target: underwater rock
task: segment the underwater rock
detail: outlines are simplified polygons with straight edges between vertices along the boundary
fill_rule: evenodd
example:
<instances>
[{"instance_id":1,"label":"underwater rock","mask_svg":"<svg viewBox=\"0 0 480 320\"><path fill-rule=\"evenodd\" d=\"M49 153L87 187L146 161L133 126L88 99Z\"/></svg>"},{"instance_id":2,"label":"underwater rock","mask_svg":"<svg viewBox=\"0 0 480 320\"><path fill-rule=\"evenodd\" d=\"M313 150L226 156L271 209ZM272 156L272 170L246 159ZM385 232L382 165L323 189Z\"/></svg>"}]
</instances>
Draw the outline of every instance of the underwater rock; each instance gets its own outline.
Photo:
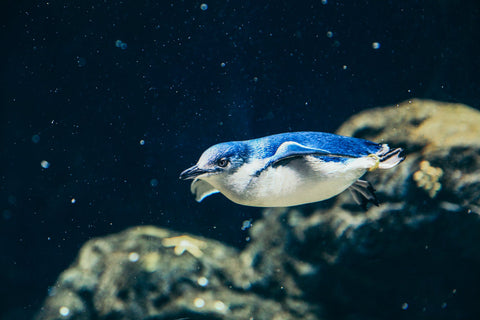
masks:
<instances>
[{"instance_id":1,"label":"underwater rock","mask_svg":"<svg viewBox=\"0 0 480 320\"><path fill-rule=\"evenodd\" d=\"M380 143L388 142L397 147L402 147L406 150L407 158L402 165L381 175L373 174L367 176L389 196L389 200L401 201L410 199L407 192L412 191L413 201L418 204L418 198L421 194L435 199L435 203L442 205L453 210L468 207L475 211L480 213L480 112L466 105L425 100L413 99L392 107L371 109L355 115L340 127L337 133L372 140ZM440 168L442 173L439 181L441 188L435 192L430 191L435 187L435 183L422 183L413 179L416 172L421 172L423 176L430 175L421 168L425 167ZM425 177L427 181L435 181L435 177Z\"/></svg>"},{"instance_id":2,"label":"underwater rock","mask_svg":"<svg viewBox=\"0 0 480 320\"><path fill-rule=\"evenodd\" d=\"M248 319L252 317L256 319L318 319L309 310L308 304L300 300L290 299L276 300L259 294L250 289L249 275L254 272L240 262L238 251L215 241L195 236L183 235L155 227L135 227L115 235L91 240L83 246L78 257L71 267L62 273L37 317L37 320L58 319Z\"/></svg>"},{"instance_id":3,"label":"underwater rock","mask_svg":"<svg viewBox=\"0 0 480 320\"><path fill-rule=\"evenodd\" d=\"M480 160L480 112L462 105L420 100L411 100L396 106L369 110L354 116L336 132L405 148L406 160L394 170L369 172L366 177L377 189L380 207L373 206L365 212L355 205L348 192L324 202L285 209L265 209L262 219L254 222L250 230L251 242L242 252L212 240L153 227L137 227L104 238L94 239L85 244L73 265L62 273L36 320L66 319L367 319L480 319L480 281Z\"/></svg>"}]
</instances>

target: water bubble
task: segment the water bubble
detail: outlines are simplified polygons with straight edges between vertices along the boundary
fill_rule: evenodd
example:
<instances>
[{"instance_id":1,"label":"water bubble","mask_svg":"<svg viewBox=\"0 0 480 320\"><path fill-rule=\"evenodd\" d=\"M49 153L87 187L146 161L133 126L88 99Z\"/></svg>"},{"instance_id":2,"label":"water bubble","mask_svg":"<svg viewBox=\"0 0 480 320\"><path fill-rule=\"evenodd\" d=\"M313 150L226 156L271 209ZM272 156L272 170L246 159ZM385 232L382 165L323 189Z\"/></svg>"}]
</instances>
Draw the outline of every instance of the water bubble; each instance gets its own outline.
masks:
<instances>
[{"instance_id":1,"label":"water bubble","mask_svg":"<svg viewBox=\"0 0 480 320\"><path fill-rule=\"evenodd\" d=\"M141 146L145 145L145 141L143 139L139 141L140 145L143 145Z\"/></svg>"},{"instance_id":2,"label":"water bubble","mask_svg":"<svg viewBox=\"0 0 480 320\"><path fill-rule=\"evenodd\" d=\"M223 311L226 307L224 303L222 301L218 300L217 299L214 303L214 308L219 311Z\"/></svg>"},{"instance_id":3,"label":"water bubble","mask_svg":"<svg viewBox=\"0 0 480 320\"><path fill-rule=\"evenodd\" d=\"M332 38L333 36L333 32L331 31L327 31L326 35L328 38Z\"/></svg>"},{"instance_id":4,"label":"water bubble","mask_svg":"<svg viewBox=\"0 0 480 320\"><path fill-rule=\"evenodd\" d=\"M203 3L200 5L200 9L203 11L207 10L208 9L208 5L205 3Z\"/></svg>"},{"instance_id":5,"label":"water bubble","mask_svg":"<svg viewBox=\"0 0 480 320\"><path fill-rule=\"evenodd\" d=\"M41 161L41 165L44 169L48 169L50 167L50 163L48 161L44 160Z\"/></svg>"},{"instance_id":6,"label":"water bubble","mask_svg":"<svg viewBox=\"0 0 480 320\"><path fill-rule=\"evenodd\" d=\"M372 44L372 48L376 50L380 48L380 46L381 46L379 42L373 42Z\"/></svg>"},{"instance_id":7,"label":"water bubble","mask_svg":"<svg viewBox=\"0 0 480 320\"><path fill-rule=\"evenodd\" d=\"M78 67L84 67L86 64L86 59L82 57L77 57L77 63Z\"/></svg>"},{"instance_id":8,"label":"water bubble","mask_svg":"<svg viewBox=\"0 0 480 320\"><path fill-rule=\"evenodd\" d=\"M33 135L31 139L33 143L38 143L40 140L40 136L38 134L34 134L36 135Z\"/></svg>"},{"instance_id":9,"label":"water bubble","mask_svg":"<svg viewBox=\"0 0 480 320\"><path fill-rule=\"evenodd\" d=\"M16 203L16 197L12 195L9 195L8 198L8 203L12 205L15 205Z\"/></svg>"},{"instance_id":10,"label":"water bubble","mask_svg":"<svg viewBox=\"0 0 480 320\"><path fill-rule=\"evenodd\" d=\"M71 201L72 204L75 204L76 203L76 199L74 198L72 198Z\"/></svg>"},{"instance_id":11,"label":"water bubble","mask_svg":"<svg viewBox=\"0 0 480 320\"><path fill-rule=\"evenodd\" d=\"M118 49L119 48L123 50L127 49L128 46L127 43L126 43L121 40L117 40L115 41L115 45Z\"/></svg>"},{"instance_id":12,"label":"water bubble","mask_svg":"<svg viewBox=\"0 0 480 320\"><path fill-rule=\"evenodd\" d=\"M157 179L154 178L150 180L150 184L153 188L154 187L158 186L159 182Z\"/></svg>"},{"instance_id":13,"label":"water bubble","mask_svg":"<svg viewBox=\"0 0 480 320\"><path fill-rule=\"evenodd\" d=\"M197 283L201 286L203 287L207 286L209 282L207 278L205 277L201 277L197 279Z\"/></svg>"},{"instance_id":14,"label":"water bubble","mask_svg":"<svg viewBox=\"0 0 480 320\"><path fill-rule=\"evenodd\" d=\"M4 210L3 211L2 216L4 220L10 220L12 216L12 212L10 210L6 209Z\"/></svg>"},{"instance_id":15,"label":"water bubble","mask_svg":"<svg viewBox=\"0 0 480 320\"><path fill-rule=\"evenodd\" d=\"M137 262L138 261L140 256L139 255L137 252L131 252L128 257L129 261L133 262Z\"/></svg>"},{"instance_id":16,"label":"water bubble","mask_svg":"<svg viewBox=\"0 0 480 320\"><path fill-rule=\"evenodd\" d=\"M226 63L224 62L223 61L220 65L222 68L226 66Z\"/></svg>"},{"instance_id":17,"label":"water bubble","mask_svg":"<svg viewBox=\"0 0 480 320\"><path fill-rule=\"evenodd\" d=\"M60 315L64 316L65 317L69 315L70 313L70 311L68 307L63 306L61 307L60 307L59 311Z\"/></svg>"},{"instance_id":18,"label":"water bubble","mask_svg":"<svg viewBox=\"0 0 480 320\"><path fill-rule=\"evenodd\" d=\"M402 310L407 310L409 306L408 303L406 303L406 302L402 304Z\"/></svg>"},{"instance_id":19,"label":"water bubble","mask_svg":"<svg viewBox=\"0 0 480 320\"><path fill-rule=\"evenodd\" d=\"M243 221L241 229L242 230L244 231L248 229L252 226L251 221L252 223L252 219L247 220Z\"/></svg>"},{"instance_id":20,"label":"water bubble","mask_svg":"<svg viewBox=\"0 0 480 320\"><path fill-rule=\"evenodd\" d=\"M194 299L194 303L195 307L200 308L204 307L205 303L205 302L202 298L198 298L198 297Z\"/></svg>"},{"instance_id":21,"label":"water bubble","mask_svg":"<svg viewBox=\"0 0 480 320\"><path fill-rule=\"evenodd\" d=\"M327 0L323 0L320 2L324 5L328 4L327 3Z\"/></svg>"}]
</instances>

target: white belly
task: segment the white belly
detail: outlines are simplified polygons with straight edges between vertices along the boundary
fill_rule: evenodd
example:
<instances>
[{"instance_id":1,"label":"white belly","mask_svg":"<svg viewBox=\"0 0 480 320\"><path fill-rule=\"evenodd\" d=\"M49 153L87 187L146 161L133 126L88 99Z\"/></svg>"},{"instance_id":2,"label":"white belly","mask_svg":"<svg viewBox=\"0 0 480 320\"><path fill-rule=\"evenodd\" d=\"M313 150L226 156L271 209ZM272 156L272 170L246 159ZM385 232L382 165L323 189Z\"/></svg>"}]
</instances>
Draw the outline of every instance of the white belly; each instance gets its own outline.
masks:
<instances>
[{"instance_id":1,"label":"white belly","mask_svg":"<svg viewBox=\"0 0 480 320\"><path fill-rule=\"evenodd\" d=\"M312 157L291 160L288 164L266 169L257 177L253 177L245 187L244 190L239 189L234 192L227 190L222 191L229 199L240 204L252 206L267 207L278 207L291 206L320 201L328 199L340 193L346 189L366 172L367 168L371 168L373 159L369 158L351 159L344 163L340 162L324 162Z\"/></svg>"}]
</instances>

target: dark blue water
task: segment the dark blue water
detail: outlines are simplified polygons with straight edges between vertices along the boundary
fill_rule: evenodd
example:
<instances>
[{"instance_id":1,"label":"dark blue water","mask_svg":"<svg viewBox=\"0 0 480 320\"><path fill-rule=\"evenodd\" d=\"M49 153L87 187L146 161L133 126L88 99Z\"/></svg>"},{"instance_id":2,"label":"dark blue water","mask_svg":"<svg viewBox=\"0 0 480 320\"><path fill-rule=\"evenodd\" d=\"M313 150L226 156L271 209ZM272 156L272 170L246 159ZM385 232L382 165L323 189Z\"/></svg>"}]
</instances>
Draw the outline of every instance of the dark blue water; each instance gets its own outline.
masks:
<instances>
[{"instance_id":1,"label":"dark blue water","mask_svg":"<svg viewBox=\"0 0 480 320\"><path fill-rule=\"evenodd\" d=\"M198 205L191 196L188 183L177 180L179 173L194 163L203 150L212 144L230 140L242 140L280 132L307 130L332 132L351 115L368 108L396 103L415 97L461 102L480 109L480 4L477 0L459 1L208 1L206 11L201 1L23 1L5 0L0 5L0 164L0 316L28 317L37 309L59 273L72 262L82 244L90 238L120 231L130 226L151 224L211 237L238 247L246 245L242 221L260 216L260 210L238 206L217 195Z\"/></svg>"}]
</instances>

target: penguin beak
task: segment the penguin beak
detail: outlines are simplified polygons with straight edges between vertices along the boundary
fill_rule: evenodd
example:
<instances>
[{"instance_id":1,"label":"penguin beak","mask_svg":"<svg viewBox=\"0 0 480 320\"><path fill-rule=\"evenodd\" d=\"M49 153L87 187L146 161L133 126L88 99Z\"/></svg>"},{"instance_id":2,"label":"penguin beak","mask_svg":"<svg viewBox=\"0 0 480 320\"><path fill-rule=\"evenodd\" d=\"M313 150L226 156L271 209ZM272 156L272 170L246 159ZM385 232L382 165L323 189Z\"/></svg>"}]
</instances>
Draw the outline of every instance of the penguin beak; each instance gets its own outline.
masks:
<instances>
[{"instance_id":1,"label":"penguin beak","mask_svg":"<svg viewBox=\"0 0 480 320\"><path fill-rule=\"evenodd\" d=\"M194 179L199 176L203 174L208 172L207 170L201 169L196 165L189 168L187 169L180 174L179 179L185 180L190 179Z\"/></svg>"}]
</instances>

